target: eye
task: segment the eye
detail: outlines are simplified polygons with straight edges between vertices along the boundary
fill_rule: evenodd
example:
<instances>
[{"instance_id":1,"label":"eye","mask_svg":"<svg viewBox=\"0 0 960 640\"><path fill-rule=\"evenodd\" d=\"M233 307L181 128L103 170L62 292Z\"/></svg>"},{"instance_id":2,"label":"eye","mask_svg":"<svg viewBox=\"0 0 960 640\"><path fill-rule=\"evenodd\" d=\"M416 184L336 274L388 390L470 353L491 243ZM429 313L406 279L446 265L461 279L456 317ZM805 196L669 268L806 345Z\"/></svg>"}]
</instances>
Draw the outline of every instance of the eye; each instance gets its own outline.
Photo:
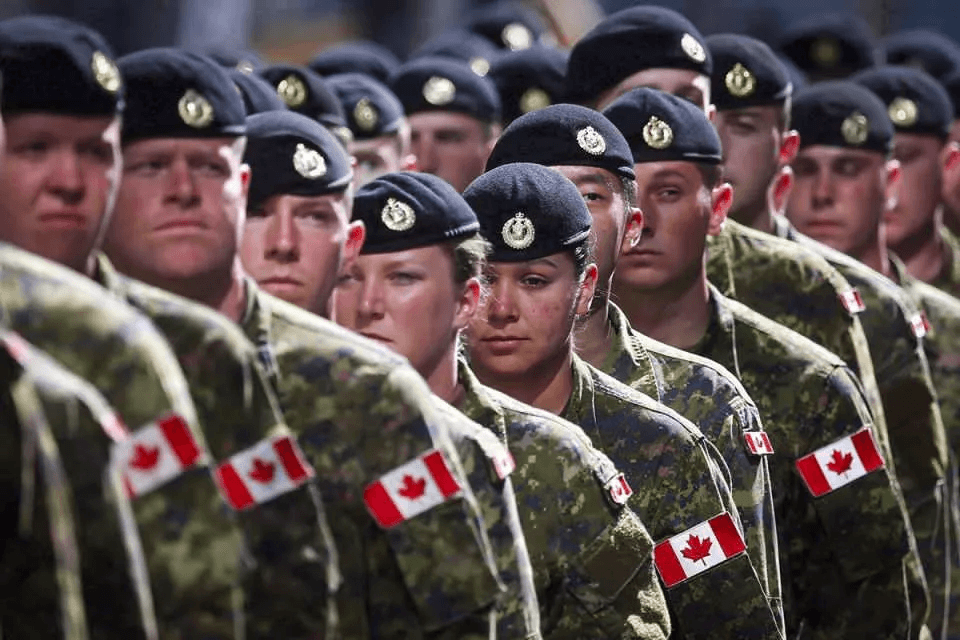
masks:
<instances>
[{"instance_id":1,"label":"eye","mask_svg":"<svg viewBox=\"0 0 960 640\"><path fill-rule=\"evenodd\" d=\"M585 201L589 203L592 202L598 202L603 200L604 196L598 192L582 192L582 196Z\"/></svg>"},{"instance_id":2,"label":"eye","mask_svg":"<svg viewBox=\"0 0 960 640\"><path fill-rule=\"evenodd\" d=\"M35 156L41 156L48 152L53 147L50 143L44 140L30 140L13 147L14 152L22 155Z\"/></svg>"},{"instance_id":3,"label":"eye","mask_svg":"<svg viewBox=\"0 0 960 640\"><path fill-rule=\"evenodd\" d=\"M404 285L409 285L422 280L421 276L418 274L406 271L394 271L389 275L389 279L392 283L403 286Z\"/></svg>"},{"instance_id":4,"label":"eye","mask_svg":"<svg viewBox=\"0 0 960 640\"><path fill-rule=\"evenodd\" d=\"M542 276L534 274L529 274L522 277L520 281L523 286L536 289L541 288L549 284L548 280Z\"/></svg>"},{"instance_id":5,"label":"eye","mask_svg":"<svg viewBox=\"0 0 960 640\"><path fill-rule=\"evenodd\" d=\"M263 218L267 217L266 210L262 207L253 207L247 209L247 219L256 218Z\"/></svg>"}]
</instances>

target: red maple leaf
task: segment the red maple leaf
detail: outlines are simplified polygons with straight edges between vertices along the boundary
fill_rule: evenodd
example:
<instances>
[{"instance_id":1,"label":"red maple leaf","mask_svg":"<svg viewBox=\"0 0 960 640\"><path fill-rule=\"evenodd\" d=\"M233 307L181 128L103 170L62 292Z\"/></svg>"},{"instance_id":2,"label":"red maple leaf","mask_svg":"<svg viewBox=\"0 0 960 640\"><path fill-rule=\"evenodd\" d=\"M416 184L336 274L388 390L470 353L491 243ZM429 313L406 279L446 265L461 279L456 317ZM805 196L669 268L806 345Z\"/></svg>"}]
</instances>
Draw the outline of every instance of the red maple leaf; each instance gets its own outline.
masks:
<instances>
[{"instance_id":1,"label":"red maple leaf","mask_svg":"<svg viewBox=\"0 0 960 640\"><path fill-rule=\"evenodd\" d=\"M710 554L710 549L712 545L712 540L708 538L701 540L695 535L691 534L688 538L687 543L687 548L681 550L681 554L688 559L692 561L703 561L704 565L706 564L704 559Z\"/></svg>"},{"instance_id":2,"label":"red maple leaf","mask_svg":"<svg viewBox=\"0 0 960 640\"><path fill-rule=\"evenodd\" d=\"M136 469L145 471L151 469L157 464L160 453L159 447L148 447L142 444L136 444L134 448L134 453L130 460L130 466Z\"/></svg>"},{"instance_id":3,"label":"red maple leaf","mask_svg":"<svg viewBox=\"0 0 960 640\"><path fill-rule=\"evenodd\" d=\"M403 477L403 483L397 492L399 495L411 500L417 499L425 493L426 485L426 478L420 478L416 479L408 474Z\"/></svg>"},{"instance_id":4,"label":"red maple leaf","mask_svg":"<svg viewBox=\"0 0 960 640\"><path fill-rule=\"evenodd\" d=\"M851 453L844 454L835 449L832 453L831 461L826 464L827 468L838 475L846 472L851 468L853 457Z\"/></svg>"},{"instance_id":5,"label":"red maple leaf","mask_svg":"<svg viewBox=\"0 0 960 640\"><path fill-rule=\"evenodd\" d=\"M271 482L274 476L274 470L275 466L273 463L267 462L259 458L254 458L252 469L249 473L249 476L253 479L264 484Z\"/></svg>"}]
</instances>

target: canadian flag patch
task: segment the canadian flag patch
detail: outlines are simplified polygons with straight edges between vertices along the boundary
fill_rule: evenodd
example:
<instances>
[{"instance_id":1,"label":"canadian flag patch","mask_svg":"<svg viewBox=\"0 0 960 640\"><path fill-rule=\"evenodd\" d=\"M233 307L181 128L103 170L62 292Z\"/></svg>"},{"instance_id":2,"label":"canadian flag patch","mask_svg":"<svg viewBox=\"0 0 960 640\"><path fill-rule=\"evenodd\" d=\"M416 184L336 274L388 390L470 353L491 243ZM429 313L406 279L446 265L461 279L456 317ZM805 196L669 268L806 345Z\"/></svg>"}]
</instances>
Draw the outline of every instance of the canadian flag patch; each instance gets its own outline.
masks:
<instances>
[{"instance_id":1,"label":"canadian flag patch","mask_svg":"<svg viewBox=\"0 0 960 640\"><path fill-rule=\"evenodd\" d=\"M254 505L265 502L295 489L314 476L314 471L307 462L295 440L290 435L270 438L232 456L217 468L215 474L216 480L226 501L235 509L242 510Z\"/></svg>"},{"instance_id":2,"label":"canadian flag patch","mask_svg":"<svg viewBox=\"0 0 960 640\"><path fill-rule=\"evenodd\" d=\"M909 322L912 330L916 338L923 338L930 331L931 327L925 313L922 311L910 317Z\"/></svg>"},{"instance_id":3,"label":"canadian flag patch","mask_svg":"<svg viewBox=\"0 0 960 640\"><path fill-rule=\"evenodd\" d=\"M202 452L185 421L178 415L172 414L138 430L117 445L115 461L121 466L121 470L128 493L132 497L143 496L171 480L199 462L202 456Z\"/></svg>"},{"instance_id":4,"label":"canadian flag patch","mask_svg":"<svg viewBox=\"0 0 960 640\"><path fill-rule=\"evenodd\" d=\"M815 497L819 497L846 485L867 474L884 466L884 462L877 447L869 427L864 427L856 433L817 450L797 460L795 464L810 492Z\"/></svg>"},{"instance_id":5,"label":"canadian flag patch","mask_svg":"<svg viewBox=\"0 0 960 640\"><path fill-rule=\"evenodd\" d=\"M606 483L605 488L614 504L621 505L625 504L633 493L632 487L630 486L623 473L620 473Z\"/></svg>"},{"instance_id":6,"label":"canadian flag patch","mask_svg":"<svg viewBox=\"0 0 960 640\"><path fill-rule=\"evenodd\" d=\"M657 570L666 587L671 587L695 576L733 557L745 552L746 545L740 532L729 513L723 513L697 525L656 545L654 552L654 559Z\"/></svg>"},{"instance_id":7,"label":"canadian flag patch","mask_svg":"<svg viewBox=\"0 0 960 640\"><path fill-rule=\"evenodd\" d=\"M839 293L839 297L844 307L851 315L860 313L866 309L860 293L856 287Z\"/></svg>"},{"instance_id":8,"label":"canadian flag patch","mask_svg":"<svg viewBox=\"0 0 960 640\"><path fill-rule=\"evenodd\" d=\"M377 522L383 528L391 528L428 510L459 494L461 487L450 471L449 465L441 452L434 449L384 474L379 480L368 485L364 491L364 499L366 506Z\"/></svg>"},{"instance_id":9,"label":"canadian flag patch","mask_svg":"<svg viewBox=\"0 0 960 640\"><path fill-rule=\"evenodd\" d=\"M762 431L750 431L744 433L744 439L747 446L751 453L755 455L769 455L775 453L771 442L766 432Z\"/></svg>"}]
</instances>

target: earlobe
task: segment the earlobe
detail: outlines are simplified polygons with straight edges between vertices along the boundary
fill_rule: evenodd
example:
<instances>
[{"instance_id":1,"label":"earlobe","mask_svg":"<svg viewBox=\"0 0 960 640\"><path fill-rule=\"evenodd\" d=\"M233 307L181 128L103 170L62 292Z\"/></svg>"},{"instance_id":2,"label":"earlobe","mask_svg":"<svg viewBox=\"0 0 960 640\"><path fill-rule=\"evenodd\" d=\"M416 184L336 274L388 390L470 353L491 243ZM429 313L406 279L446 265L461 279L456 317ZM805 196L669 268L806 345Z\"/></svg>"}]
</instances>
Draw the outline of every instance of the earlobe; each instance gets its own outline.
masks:
<instances>
[{"instance_id":1,"label":"earlobe","mask_svg":"<svg viewBox=\"0 0 960 640\"><path fill-rule=\"evenodd\" d=\"M715 235L719 234L730 210L733 202L733 189L729 183L723 183L712 189L712 208L708 230L707 231L709 235Z\"/></svg>"},{"instance_id":2,"label":"earlobe","mask_svg":"<svg viewBox=\"0 0 960 640\"><path fill-rule=\"evenodd\" d=\"M769 204L773 212L783 214L785 211L787 202L794 183L794 175L791 166L783 166L777 174L774 180L770 195L771 201Z\"/></svg>"},{"instance_id":3,"label":"earlobe","mask_svg":"<svg viewBox=\"0 0 960 640\"><path fill-rule=\"evenodd\" d=\"M945 157L943 163L945 171L949 172L960 168L960 146L955 142L949 142L946 146L944 150Z\"/></svg>"},{"instance_id":4,"label":"earlobe","mask_svg":"<svg viewBox=\"0 0 960 640\"><path fill-rule=\"evenodd\" d=\"M900 163L895 160L891 160L886 163L885 169L887 174L886 191L886 197L889 208L893 208L896 204L898 200L902 174Z\"/></svg>"}]
</instances>

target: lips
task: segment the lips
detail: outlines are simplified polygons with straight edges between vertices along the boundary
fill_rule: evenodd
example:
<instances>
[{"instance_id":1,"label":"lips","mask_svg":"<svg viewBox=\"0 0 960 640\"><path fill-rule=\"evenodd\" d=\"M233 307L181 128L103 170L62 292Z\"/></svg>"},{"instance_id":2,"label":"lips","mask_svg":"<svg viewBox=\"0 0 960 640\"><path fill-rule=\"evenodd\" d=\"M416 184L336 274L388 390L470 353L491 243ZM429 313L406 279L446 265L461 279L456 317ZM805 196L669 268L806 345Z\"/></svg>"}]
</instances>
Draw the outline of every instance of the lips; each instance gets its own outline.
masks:
<instances>
[{"instance_id":1,"label":"lips","mask_svg":"<svg viewBox=\"0 0 960 640\"><path fill-rule=\"evenodd\" d=\"M492 336L481 339L481 342L485 344L492 353L496 355L506 355L511 353L520 347L528 339L516 336Z\"/></svg>"},{"instance_id":2,"label":"lips","mask_svg":"<svg viewBox=\"0 0 960 640\"><path fill-rule=\"evenodd\" d=\"M87 226L87 218L81 214L67 211L52 212L41 214L39 218L40 223L46 226L50 226L64 228L83 228Z\"/></svg>"},{"instance_id":3,"label":"lips","mask_svg":"<svg viewBox=\"0 0 960 640\"><path fill-rule=\"evenodd\" d=\"M193 218L174 218L163 222L155 227L155 231L197 230L202 229L207 229L207 225L201 221Z\"/></svg>"},{"instance_id":4,"label":"lips","mask_svg":"<svg viewBox=\"0 0 960 640\"><path fill-rule=\"evenodd\" d=\"M369 339L384 343L392 343L393 341L386 337L376 333L370 332L363 332L359 332L362 337L363 336Z\"/></svg>"}]
</instances>

